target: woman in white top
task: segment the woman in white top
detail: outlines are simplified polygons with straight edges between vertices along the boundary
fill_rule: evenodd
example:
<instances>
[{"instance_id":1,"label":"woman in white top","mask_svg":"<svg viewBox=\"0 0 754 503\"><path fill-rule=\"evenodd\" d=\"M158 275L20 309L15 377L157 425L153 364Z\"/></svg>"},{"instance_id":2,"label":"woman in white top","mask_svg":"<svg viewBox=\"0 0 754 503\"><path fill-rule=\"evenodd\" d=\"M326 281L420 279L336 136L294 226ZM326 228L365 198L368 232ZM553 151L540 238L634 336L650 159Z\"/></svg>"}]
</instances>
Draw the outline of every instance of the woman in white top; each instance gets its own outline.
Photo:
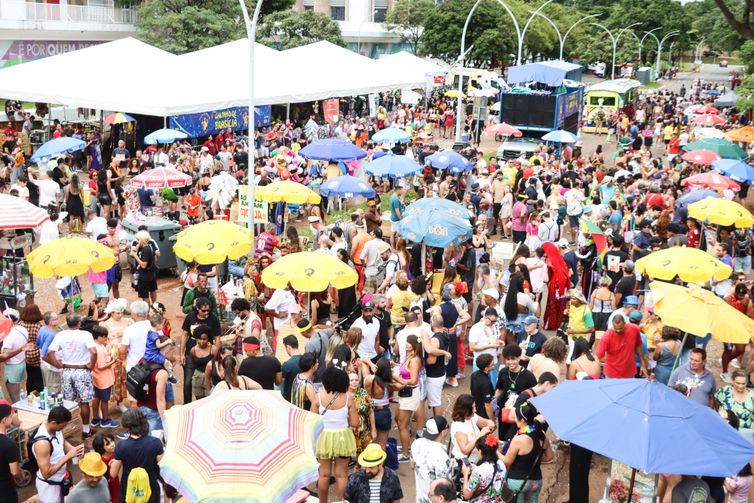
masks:
<instances>
[{"instance_id":1,"label":"woman in white top","mask_svg":"<svg viewBox=\"0 0 754 503\"><path fill-rule=\"evenodd\" d=\"M338 364L331 364L324 372L321 379L323 388L318 392L319 406L319 413L323 418L324 430L317 439L316 456L320 464L318 484L317 483L319 501L328 501L328 495L333 462L335 466L334 472L338 491L337 501L343 501L344 497L348 474L348 464L350 460L356 453L356 444L352 428L358 427L360 423L359 415L352 396L348 392L350 381L346 370L348 362L339 360Z\"/></svg>"},{"instance_id":2,"label":"woman in white top","mask_svg":"<svg viewBox=\"0 0 754 503\"><path fill-rule=\"evenodd\" d=\"M474 400L470 394L462 394L458 396L453 407L452 416L453 421L450 426L451 444L451 456L458 461L464 458L468 458L470 462L475 464L478 460L474 449L476 440L495 430L496 425L493 420L482 418L476 415Z\"/></svg>"}]
</instances>

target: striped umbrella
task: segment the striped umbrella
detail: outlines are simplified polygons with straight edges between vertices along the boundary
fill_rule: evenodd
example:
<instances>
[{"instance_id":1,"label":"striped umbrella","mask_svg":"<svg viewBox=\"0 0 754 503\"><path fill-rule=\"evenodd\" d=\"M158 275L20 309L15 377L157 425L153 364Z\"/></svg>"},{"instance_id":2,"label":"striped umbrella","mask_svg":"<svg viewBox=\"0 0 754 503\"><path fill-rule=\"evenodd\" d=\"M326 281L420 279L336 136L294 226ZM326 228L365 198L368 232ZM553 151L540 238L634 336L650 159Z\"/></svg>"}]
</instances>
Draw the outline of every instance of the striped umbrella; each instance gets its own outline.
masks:
<instances>
[{"instance_id":1,"label":"striped umbrella","mask_svg":"<svg viewBox=\"0 0 754 503\"><path fill-rule=\"evenodd\" d=\"M321 416L296 407L284 400L279 392L258 390L254 391L226 391L167 411L167 445L165 454L159 464L161 476L190 502L217 503L283 503L299 489L317 480L319 466L315 457L316 439L323 429Z\"/></svg>"},{"instance_id":2,"label":"striped umbrella","mask_svg":"<svg viewBox=\"0 0 754 503\"><path fill-rule=\"evenodd\" d=\"M12 229L33 228L37 227L49 219L48 213L44 210L19 197L16 197L4 194L0 194L0 229Z\"/></svg>"},{"instance_id":3,"label":"striped umbrella","mask_svg":"<svg viewBox=\"0 0 754 503\"><path fill-rule=\"evenodd\" d=\"M175 169L167 167L160 167L145 171L133 178L130 182L133 187L140 188L155 189L168 187L173 188L184 187L191 184L192 180L191 176L185 174Z\"/></svg>"},{"instance_id":4,"label":"striped umbrella","mask_svg":"<svg viewBox=\"0 0 754 503\"><path fill-rule=\"evenodd\" d=\"M117 113L113 113L109 115L105 118L104 123L109 125L136 122L136 119L127 114L118 112Z\"/></svg>"},{"instance_id":5,"label":"striped umbrella","mask_svg":"<svg viewBox=\"0 0 754 503\"><path fill-rule=\"evenodd\" d=\"M695 117L694 121L697 125L708 126L716 126L725 124L727 122L726 119L718 115L713 114L709 113L706 113Z\"/></svg>"}]
</instances>

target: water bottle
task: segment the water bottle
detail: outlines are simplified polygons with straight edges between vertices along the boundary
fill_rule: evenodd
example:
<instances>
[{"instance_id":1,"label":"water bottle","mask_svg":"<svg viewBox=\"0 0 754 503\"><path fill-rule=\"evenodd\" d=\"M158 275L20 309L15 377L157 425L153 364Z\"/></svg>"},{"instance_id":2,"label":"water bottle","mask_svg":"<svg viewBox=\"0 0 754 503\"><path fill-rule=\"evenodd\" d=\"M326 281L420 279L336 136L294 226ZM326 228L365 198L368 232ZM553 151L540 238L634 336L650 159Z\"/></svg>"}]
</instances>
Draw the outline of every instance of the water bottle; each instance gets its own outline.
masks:
<instances>
[{"instance_id":1,"label":"water bottle","mask_svg":"<svg viewBox=\"0 0 754 503\"><path fill-rule=\"evenodd\" d=\"M25 402L26 400L26 395L27 397L26 391L25 389L21 389L20 392L20 400L21 402Z\"/></svg>"}]
</instances>

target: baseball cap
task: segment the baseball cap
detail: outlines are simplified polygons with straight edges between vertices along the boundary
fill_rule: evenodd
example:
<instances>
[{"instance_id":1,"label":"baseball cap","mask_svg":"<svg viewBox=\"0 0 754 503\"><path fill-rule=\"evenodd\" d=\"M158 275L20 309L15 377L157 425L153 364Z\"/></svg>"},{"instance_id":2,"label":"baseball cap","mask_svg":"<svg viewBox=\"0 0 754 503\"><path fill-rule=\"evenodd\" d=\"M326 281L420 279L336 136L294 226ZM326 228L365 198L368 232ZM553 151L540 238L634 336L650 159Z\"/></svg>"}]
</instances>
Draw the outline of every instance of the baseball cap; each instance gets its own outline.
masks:
<instances>
[{"instance_id":1,"label":"baseball cap","mask_svg":"<svg viewBox=\"0 0 754 503\"><path fill-rule=\"evenodd\" d=\"M565 238L561 238L561 239L557 241L557 246L562 249L564 249L568 247L568 242Z\"/></svg>"},{"instance_id":2,"label":"baseball cap","mask_svg":"<svg viewBox=\"0 0 754 503\"><path fill-rule=\"evenodd\" d=\"M426 422L422 437L431 440L435 440L444 430L448 429L448 423L446 419L442 416L434 416Z\"/></svg>"},{"instance_id":3,"label":"baseball cap","mask_svg":"<svg viewBox=\"0 0 754 503\"><path fill-rule=\"evenodd\" d=\"M366 310L369 309L373 310L375 306L373 302L369 301L368 301L362 304L362 310Z\"/></svg>"},{"instance_id":4,"label":"baseball cap","mask_svg":"<svg viewBox=\"0 0 754 503\"><path fill-rule=\"evenodd\" d=\"M497 289L493 288L486 288L481 291L483 295L491 297L497 299L499 299L499 293Z\"/></svg>"},{"instance_id":5,"label":"baseball cap","mask_svg":"<svg viewBox=\"0 0 754 503\"><path fill-rule=\"evenodd\" d=\"M537 324L539 323L539 319L535 316L531 315L527 316L526 316L523 322L525 324Z\"/></svg>"},{"instance_id":6,"label":"baseball cap","mask_svg":"<svg viewBox=\"0 0 754 503\"><path fill-rule=\"evenodd\" d=\"M632 296L627 296L623 301L623 305L638 306L639 304L639 300L637 296L631 295Z\"/></svg>"},{"instance_id":7,"label":"baseball cap","mask_svg":"<svg viewBox=\"0 0 754 503\"><path fill-rule=\"evenodd\" d=\"M636 310L638 311L634 311L629 314L628 318L630 322L636 324L641 322L643 317L641 311Z\"/></svg>"}]
</instances>

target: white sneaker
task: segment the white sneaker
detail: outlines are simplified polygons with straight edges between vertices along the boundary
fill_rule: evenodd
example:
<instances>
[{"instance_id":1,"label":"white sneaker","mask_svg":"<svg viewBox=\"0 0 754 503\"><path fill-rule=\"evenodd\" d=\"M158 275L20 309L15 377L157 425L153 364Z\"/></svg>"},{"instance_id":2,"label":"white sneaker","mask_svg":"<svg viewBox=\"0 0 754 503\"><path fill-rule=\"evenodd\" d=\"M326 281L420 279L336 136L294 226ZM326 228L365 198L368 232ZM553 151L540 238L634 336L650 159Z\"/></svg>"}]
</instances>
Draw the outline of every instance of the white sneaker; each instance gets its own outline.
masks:
<instances>
[{"instance_id":1,"label":"white sneaker","mask_svg":"<svg viewBox=\"0 0 754 503\"><path fill-rule=\"evenodd\" d=\"M734 359L730 361L729 366L732 366L737 368L741 368L741 366L738 360L739 359Z\"/></svg>"},{"instance_id":2,"label":"white sneaker","mask_svg":"<svg viewBox=\"0 0 754 503\"><path fill-rule=\"evenodd\" d=\"M722 381L729 384L732 382L731 379L730 374L727 372L725 372L720 374L720 377Z\"/></svg>"}]
</instances>

